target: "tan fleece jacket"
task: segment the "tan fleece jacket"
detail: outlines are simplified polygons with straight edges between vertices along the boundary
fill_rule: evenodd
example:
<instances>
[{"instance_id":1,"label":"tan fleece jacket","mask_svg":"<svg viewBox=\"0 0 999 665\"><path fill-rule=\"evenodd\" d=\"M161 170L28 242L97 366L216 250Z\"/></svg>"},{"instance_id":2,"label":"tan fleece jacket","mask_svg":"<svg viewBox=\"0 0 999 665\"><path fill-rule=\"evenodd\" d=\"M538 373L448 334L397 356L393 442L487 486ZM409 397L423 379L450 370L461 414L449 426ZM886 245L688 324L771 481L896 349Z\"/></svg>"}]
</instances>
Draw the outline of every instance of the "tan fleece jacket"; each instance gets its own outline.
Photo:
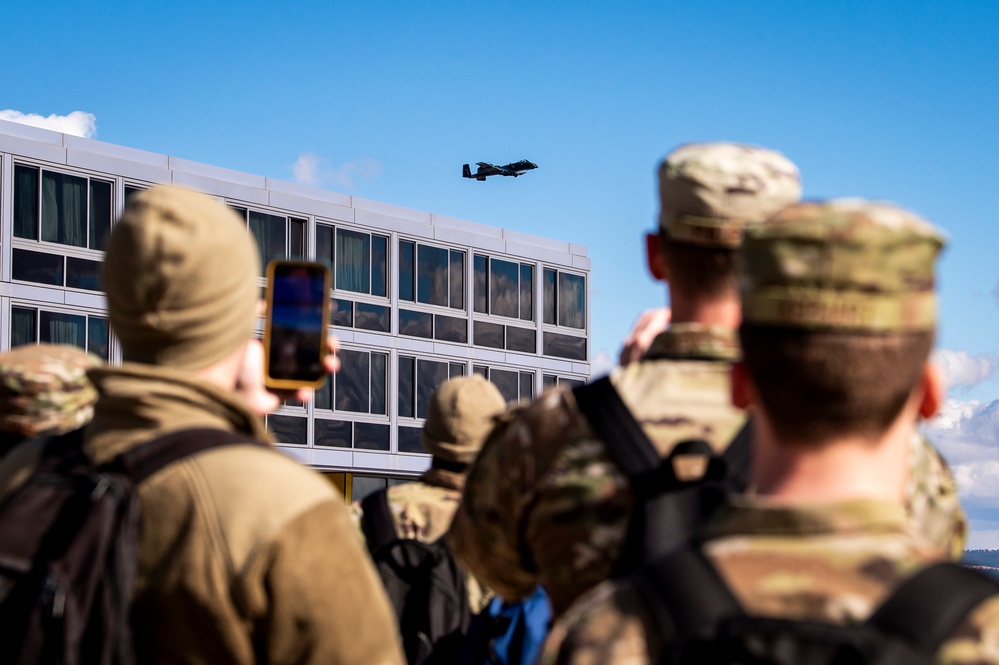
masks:
<instances>
[{"instance_id":1,"label":"tan fleece jacket","mask_svg":"<svg viewBox=\"0 0 999 665\"><path fill-rule=\"evenodd\" d=\"M208 451L179 462L150 477L140 488L141 516L137 587L132 617L139 663L210 663L214 665L268 663L403 664L393 615L379 580L333 487L312 471L275 450L247 445ZM98 462L169 431L199 427L216 427L266 438L262 423L234 396L208 384L192 381L183 373L145 365L127 364L93 371L91 377L101 394L84 446Z\"/></svg>"}]
</instances>

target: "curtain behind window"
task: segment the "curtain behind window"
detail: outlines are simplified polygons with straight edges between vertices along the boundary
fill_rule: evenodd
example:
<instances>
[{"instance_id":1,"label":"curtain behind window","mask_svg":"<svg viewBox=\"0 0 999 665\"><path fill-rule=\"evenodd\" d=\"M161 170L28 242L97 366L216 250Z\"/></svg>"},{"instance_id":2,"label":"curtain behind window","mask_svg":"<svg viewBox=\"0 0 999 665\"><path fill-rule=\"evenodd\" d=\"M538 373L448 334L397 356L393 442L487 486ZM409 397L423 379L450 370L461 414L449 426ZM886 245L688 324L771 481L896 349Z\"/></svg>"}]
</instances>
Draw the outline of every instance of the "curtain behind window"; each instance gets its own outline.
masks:
<instances>
[{"instance_id":1,"label":"curtain behind window","mask_svg":"<svg viewBox=\"0 0 999 665\"><path fill-rule=\"evenodd\" d=\"M262 265L262 274L268 262L273 259L286 258L286 250L285 217L271 215L250 210L248 217L249 228L257 243Z\"/></svg>"},{"instance_id":2,"label":"curtain behind window","mask_svg":"<svg viewBox=\"0 0 999 665\"><path fill-rule=\"evenodd\" d=\"M80 247L86 247L86 179L63 174L43 172L42 193L41 240Z\"/></svg>"},{"instance_id":3,"label":"curtain behind window","mask_svg":"<svg viewBox=\"0 0 999 665\"><path fill-rule=\"evenodd\" d=\"M559 295L558 299L559 317L559 325L581 329L585 328L585 280L584 276L559 273Z\"/></svg>"},{"instance_id":4,"label":"curtain behind window","mask_svg":"<svg viewBox=\"0 0 999 665\"><path fill-rule=\"evenodd\" d=\"M370 293L370 236L367 234L336 228L336 267L335 288L363 293Z\"/></svg>"},{"instance_id":5,"label":"curtain behind window","mask_svg":"<svg viewBox=\"0 0 999 665\"><path fill-rule=\"evenodd\" d=\"M36 325L36 310L16 307L11 307L11 346L14 347L24 345L34 344L37 340Z\"/></svg>"},{"instance_id":6,"label":"curtain behind window","mask_svg":"<svg viewBox=\"0 0 999 665\"><path fill-rule=\"evenodd\" d=\"M39 341L57 344L73 345L86 350L86 317L74 315L41 311L39 315Z\"/></svg>"}]
</instances>

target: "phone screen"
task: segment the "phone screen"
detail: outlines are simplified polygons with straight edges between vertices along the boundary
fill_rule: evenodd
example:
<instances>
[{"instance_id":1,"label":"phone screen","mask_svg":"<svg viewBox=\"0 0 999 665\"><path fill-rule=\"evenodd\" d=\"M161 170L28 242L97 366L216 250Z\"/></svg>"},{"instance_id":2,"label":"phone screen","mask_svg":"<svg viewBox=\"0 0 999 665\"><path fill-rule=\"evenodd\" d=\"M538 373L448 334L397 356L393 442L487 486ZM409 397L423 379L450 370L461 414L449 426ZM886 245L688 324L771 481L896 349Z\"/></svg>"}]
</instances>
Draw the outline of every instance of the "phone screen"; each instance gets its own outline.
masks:
<instances>
[{"instance_id":1,"label":"phone screen","mask_svg":"<svg viewBox=\"0 0 999 665\"><path fill-rule=\"evenodd\" d=\"M275 383L288 382L307 384L321 382L325 375L323 360L326 350L326 305L329 289L329 273L324 265L302 262L276 262L269 267L269 297L267 343L267 378Z\"/></svg>"}]
</instances>

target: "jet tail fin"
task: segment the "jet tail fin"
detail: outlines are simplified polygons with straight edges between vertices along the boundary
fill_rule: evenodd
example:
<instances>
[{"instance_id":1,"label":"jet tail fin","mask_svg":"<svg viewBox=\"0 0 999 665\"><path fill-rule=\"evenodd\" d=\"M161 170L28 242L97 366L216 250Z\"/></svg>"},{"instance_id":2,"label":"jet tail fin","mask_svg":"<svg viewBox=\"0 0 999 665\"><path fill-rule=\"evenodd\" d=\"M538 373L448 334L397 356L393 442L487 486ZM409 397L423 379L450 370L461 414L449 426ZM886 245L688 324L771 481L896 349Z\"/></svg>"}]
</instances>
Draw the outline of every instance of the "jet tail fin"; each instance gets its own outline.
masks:
<instances>
[{"instance_id":1,"label":"jet tail fin","mask_svg":"<svg viewBox=\"0 0 999 665\"><path fill-rule=\"evenodd\" d=\"M472 176L469 164L464 164L463 167L462 176L465 178L471 178Z\"/></svg>"}]
</instances>

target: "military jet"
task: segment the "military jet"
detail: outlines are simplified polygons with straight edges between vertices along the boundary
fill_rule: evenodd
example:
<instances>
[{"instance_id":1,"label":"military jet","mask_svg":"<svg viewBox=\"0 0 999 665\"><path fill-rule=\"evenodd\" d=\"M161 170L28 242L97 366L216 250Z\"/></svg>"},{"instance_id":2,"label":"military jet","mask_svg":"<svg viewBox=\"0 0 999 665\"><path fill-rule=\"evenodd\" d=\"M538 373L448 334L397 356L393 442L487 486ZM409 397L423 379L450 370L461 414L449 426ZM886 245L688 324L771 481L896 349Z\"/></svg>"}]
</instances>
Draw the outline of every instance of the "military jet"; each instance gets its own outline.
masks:
<instances>
[{"instance_id":1,"label":"military jet","mask_svg":"<svg viewBox=\"0 0 999 665\"><path fill-rule=\"evenodd\" d=\"M495 175L511 176L516 177L530 170L536 169L537 165L527 160L523 160L502 166L498 166L484 162L478 162L476 172L472 174L469 164L463 164L463 178L473 178L480 181L485 181L487 177Z\"/></svg>"}]
</instances>

